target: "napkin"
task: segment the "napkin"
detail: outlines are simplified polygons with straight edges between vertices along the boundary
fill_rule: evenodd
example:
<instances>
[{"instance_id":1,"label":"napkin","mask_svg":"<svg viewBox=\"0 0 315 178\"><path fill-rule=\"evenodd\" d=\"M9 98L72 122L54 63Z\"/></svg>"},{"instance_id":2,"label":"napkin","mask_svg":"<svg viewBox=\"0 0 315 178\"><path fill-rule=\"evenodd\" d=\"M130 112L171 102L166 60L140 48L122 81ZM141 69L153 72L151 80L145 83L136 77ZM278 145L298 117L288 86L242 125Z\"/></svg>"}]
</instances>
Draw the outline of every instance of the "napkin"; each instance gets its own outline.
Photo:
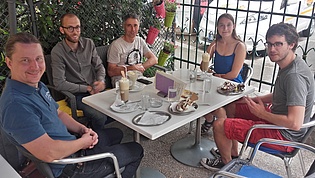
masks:
<instances>
[{"instance_id":1,"label":"napkin","mask_svg":"<svg viewBox=\"0 0 315 178\"><path fill-rule=\"evenodd\" d=\"M153 112L146 111L138 122L138 124L149 125L156 125L164 123L168 118L170 116L161 115L157 113Z\"/></svg>"}]
</instances>

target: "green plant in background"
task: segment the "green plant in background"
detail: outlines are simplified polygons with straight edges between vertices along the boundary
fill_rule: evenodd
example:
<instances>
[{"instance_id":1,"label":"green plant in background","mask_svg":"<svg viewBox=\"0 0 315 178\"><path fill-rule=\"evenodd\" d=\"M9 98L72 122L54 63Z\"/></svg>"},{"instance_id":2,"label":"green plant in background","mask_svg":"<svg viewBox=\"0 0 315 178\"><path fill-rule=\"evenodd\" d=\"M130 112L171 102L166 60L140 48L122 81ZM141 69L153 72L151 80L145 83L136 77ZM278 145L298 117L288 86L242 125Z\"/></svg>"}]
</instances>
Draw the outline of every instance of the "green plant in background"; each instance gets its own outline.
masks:
<instances>
[{"instance_id":1,"label":"green plant in background","mask_svg":"<svg viewBox=\"0 0 315 178\"><path fill-rule=\"evenodd\" d=\"M81 29L81 35L84 37L92 38L96 46L106 45L111 43L111 42L119 37L124 33L122 25L122 17L129 12L134 12L144 17L148 17L142 14L148 13L143 8L148 5L147 0L87 0L42 0L34 2L36 14L36 25L38 34L36 34L39 38L43 46L45 54L50 54L51 50L63 37L59 30L60 23L59 20L62 15L69 12L76 14L80 19L82 28ZM17 1L18 31L25 31L32 32L32 26L30 14L27 14L29 6L28 1L22 3ZM141 23L148 20L147 18L142 18ZM144 32L141 32L148 29L141 28L139 34Z\"/></svg>"},{"instance_id":2,"label":"green plant in background","mask_svg":"<svg viewBox=\"0 0 315 178\"><path fill-rule=\"evenodd\" d=\"M174 52L177 47L173 42L169 41L165 41L164 44L163 51L166 53L171 54L169 53L174 53Z\"/></svg>"},{"instance_id":3,"label":"green plant in background","mask_svg":"<svg viewBox=\"0 0 315 178\"><path fill-rule=\"evenodd\" d=\"M3 52L0 52L1 56L0 67L0 69L3 69L4 68L5 60L5 56ZM0 75L0 81L3 81L6 77L7 76Z\"/></svg>"},{"instance_id":4,"label":"green plant in background","mask_svg":"<svg viewBox=\"0 0 315 178\"><path fill-rule=\"evenodd\" d=\"M177 6L176 2L171 0L166 0L165 3L165 10L169 12L176 12Z\"/></svg>"},{"instance_id":5,"label":"green plant in background","mask_svg":"<svg viewBox=\"0 0 315 178\"><path fill-rule=\"evenodd\" d=\"M162 27L161 22L156 16L154 16L148 20L150 25L151 26L158 29L159 30L161 30L161 25Z\"/></svg>"}]
</instances>

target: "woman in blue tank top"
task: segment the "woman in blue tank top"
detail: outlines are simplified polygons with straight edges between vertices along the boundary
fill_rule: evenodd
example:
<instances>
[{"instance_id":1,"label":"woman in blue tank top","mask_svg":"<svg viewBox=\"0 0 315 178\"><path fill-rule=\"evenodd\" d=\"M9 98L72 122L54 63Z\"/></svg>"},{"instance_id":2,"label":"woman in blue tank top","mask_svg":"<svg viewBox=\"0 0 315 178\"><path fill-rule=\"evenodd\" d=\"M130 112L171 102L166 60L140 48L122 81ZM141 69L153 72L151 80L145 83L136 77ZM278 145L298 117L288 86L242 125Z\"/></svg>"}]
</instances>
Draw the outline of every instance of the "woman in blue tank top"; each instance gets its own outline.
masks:
<instances>
[{"instance_id":1,"label":"woman in blue tank top","mask_svg":"<svg viewBox=\"0 0 315 178\"><path fill-rule=\"evenodd\" d=\"M210 58L214 58L214 71L214 76L215 76L231 80L240 83L244 82L241 76L242 67L246 56L246 47L244 43L240 40L236 33L234 19L231 14L225 13L220 16L217 22L217 33L216 38L210 45L206 51L210 54ZM204 116L206 119L201 128L201 133L203 134L207 133L211 126L214 120L212 114L208 114ZM215 110L213 114L216 112Z\"/></svg>"}]
</instances>

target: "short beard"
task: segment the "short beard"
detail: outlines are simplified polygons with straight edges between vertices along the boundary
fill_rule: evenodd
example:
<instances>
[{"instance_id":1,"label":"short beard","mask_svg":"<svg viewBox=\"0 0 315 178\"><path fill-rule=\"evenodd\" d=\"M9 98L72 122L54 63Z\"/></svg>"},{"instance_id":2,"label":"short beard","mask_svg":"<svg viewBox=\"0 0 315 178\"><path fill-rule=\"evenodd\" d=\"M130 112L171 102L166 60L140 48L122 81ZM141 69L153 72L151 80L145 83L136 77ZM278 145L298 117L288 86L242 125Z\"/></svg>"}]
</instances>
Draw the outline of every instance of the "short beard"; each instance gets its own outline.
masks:
<instances>
[{"instance_id":1,"label":"short beard","mask_svg":"<svg viewBox=\"0 0 315 178\"><path fill-rule=\"evenodd\" d=\"M71 36L65 33L65 37L67 41L74 43L78 43L79 39L78 37L78 40L74 40L70 37ZM80 36L79 35L79 37L80 37Z\"/></svg>"}]
</instances>

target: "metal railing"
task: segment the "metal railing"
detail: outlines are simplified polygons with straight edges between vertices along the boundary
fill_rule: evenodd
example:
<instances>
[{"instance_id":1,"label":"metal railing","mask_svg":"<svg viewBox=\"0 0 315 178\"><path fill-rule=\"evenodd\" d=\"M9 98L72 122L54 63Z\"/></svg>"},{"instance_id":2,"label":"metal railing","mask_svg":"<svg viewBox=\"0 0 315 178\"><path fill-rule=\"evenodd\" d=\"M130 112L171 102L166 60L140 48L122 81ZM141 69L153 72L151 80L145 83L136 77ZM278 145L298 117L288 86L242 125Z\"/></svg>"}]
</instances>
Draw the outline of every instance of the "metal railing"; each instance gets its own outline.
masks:
<instances>
[{"instance_id":1,"label":"metal railing","mask_svg":"<svg viewBox=\"0 0 315 178\"><path fill-rule=\"evenodd\" d=\"M175 55L174 59L178 68L185 67L189 68L194 67L198 67L200 63L202 54L216 35L216 19L223 13L227 12L233 15L236 21L236 30L242 40L246 43L248 49L248 54L245 62L254 68L254 74L249 85L254 85L260 91L262 90L270 92L272 91L278 69L274 63L270 63L269 59L264 48L264 36L268 27L277 22L285 22L290 23L297 27L300 36L307 36L302 38L296 52L299 55L313 68L312 64L314 60L311 57L315 51L311 43L310 37L314 30L314 3L306 0L297 1L293 4L288 4L292 1L283 0L280 5L278 0L271 1L227 0L213 0L207 5L201 5L202 0L195 3L191 0L180 0L179 8L180 12L177 12L178 22L176 31L177 43L180 47ZM203 14L199 26L194 26L194 13L202 8L207 8ZM300 29L302 23L306 22L306 29ZM265 3L269 4L268 8ZM256 21L251 21L255 18Z\"/></svg>"}]
</instances>

